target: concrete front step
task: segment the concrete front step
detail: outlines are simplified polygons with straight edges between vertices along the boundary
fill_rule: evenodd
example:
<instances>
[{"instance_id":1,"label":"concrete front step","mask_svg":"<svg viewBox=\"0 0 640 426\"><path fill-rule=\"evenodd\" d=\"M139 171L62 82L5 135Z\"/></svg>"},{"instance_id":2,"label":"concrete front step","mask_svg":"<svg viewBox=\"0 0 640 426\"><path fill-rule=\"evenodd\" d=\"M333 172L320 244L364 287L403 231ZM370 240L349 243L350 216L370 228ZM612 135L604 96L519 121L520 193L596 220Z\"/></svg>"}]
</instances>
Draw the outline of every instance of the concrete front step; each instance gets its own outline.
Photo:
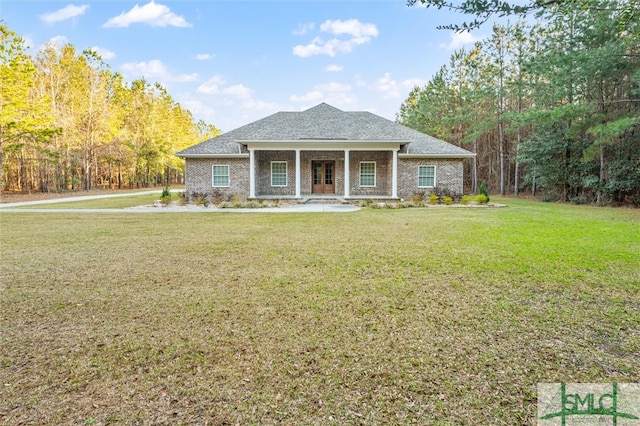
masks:
<instances>
[{"instance_id":1,"label":"concrete front step","mask_svg":"<svg viewBox=\"0 0 640 426\"><path fill-rule=\"evenodd\" d=\"M349 204L344 199L334 198L309 198L304 201L304 204Z\"/></svg>"}]
</instances>

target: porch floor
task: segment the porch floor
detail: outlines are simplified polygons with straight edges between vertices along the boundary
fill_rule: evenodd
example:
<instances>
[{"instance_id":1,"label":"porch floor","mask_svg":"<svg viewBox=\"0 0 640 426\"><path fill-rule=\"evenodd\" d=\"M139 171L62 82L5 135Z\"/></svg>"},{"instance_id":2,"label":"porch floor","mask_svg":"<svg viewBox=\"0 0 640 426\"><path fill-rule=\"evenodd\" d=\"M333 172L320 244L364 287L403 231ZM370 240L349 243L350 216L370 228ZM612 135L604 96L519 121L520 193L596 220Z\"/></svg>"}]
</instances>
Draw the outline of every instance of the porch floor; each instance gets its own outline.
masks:
<instances>
[{"instance_id":1,"label":"porch floor","mask_svg":"<svg viewBox=\"0 0 640 426\"><path fill-rule=\"evenodd\" d=\"M389 196L372 196L352 195L347 197L337 194L305 194L298 198L292 195L283 195L279 196L273 195L259 195L254 198L249 199L252 200L297 200L300 204L315 203L337 202L345 204L350 204L355 201L371 199L369 200L392 201L400 201L400 198L396 198Z\"/></svg>"}]
</instances>

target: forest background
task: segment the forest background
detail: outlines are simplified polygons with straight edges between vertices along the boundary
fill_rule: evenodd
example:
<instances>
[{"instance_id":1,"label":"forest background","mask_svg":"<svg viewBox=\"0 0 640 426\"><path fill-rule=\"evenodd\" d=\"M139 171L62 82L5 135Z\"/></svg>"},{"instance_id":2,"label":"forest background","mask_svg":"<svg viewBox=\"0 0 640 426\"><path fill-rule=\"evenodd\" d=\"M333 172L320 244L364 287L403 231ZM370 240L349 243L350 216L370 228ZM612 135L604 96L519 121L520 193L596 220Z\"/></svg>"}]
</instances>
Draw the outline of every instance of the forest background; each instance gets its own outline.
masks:
<instances>
[{"instance_id":1,"label":"forest background","mask_svg":"<svg viewBox=\"0 0 640 426\"><path fill-rule=\"evenodd\" d=\"M452 2L441 0L419 0L426 7L452 8L471 15L472 21L443 27L460 31L480 25L491 16L517 16L515 24L493 25L492 36L475 44L471 50L457 50L424 87L415 87L403 103L397 118L400 123L477 152L476 160L467 165L466 175L470 178L471 191L476 192L479 182L485 180L495 193L518 195L525 190L546 200L559 200L580 203L614 204L630 202L640 206L640 2L634 0L519 2L520 6L499 0Z\"/></svg>"},{"instance_id":2,"label":"forest background","mask_svg":"<svg viewBox=\"0 0 640 426\"><path fill-rule=\"evenodd\" d=\"M475 44L472 49L458 49L426 85L411 90L396 117L400 123L476 152L476 159L465 164L465 190L476 193L480 182L485 181L493 193L542 195L543 199L599 204L640 203L640 7L639 0L543 2L528 2L526 8L499 1L466 1L457 5L441 0L418 0L423 6L456 8L483 19L492 14L514 16L514 22L493 26L492 36ZM25 53L24 40L0 21L0 164L2 168L1 191L59 191L100 188L134 188L181 183L185 164L172 153L220 133L214 125L195 120L190 112L176 102L162 85L141 78L128 83L93 51L78 52L73 45L43 47L33 57ZM475 23L454 28L465 31Z\"/></svg>"},{"instance_id":3,"label":"forest background","mask_svg":"<svg viewBox=\"0 0 640 426\"><path fill-rule=\"evenodd\" d=\"M0 128L0 158L3 191L39 191L43 192L101 188L139 188L183 182L184 162L172 154L193 144L221 133L214 125L195 120L191 113L176 102L162 85L141 78L127 84L121 74L112 71L96 52L89 50L78 52L71 43L59 48L52 44L46 45L33 57L25 53L24 40L0 21L0 87L1 91Z\"/></svg>"}]
</instances>

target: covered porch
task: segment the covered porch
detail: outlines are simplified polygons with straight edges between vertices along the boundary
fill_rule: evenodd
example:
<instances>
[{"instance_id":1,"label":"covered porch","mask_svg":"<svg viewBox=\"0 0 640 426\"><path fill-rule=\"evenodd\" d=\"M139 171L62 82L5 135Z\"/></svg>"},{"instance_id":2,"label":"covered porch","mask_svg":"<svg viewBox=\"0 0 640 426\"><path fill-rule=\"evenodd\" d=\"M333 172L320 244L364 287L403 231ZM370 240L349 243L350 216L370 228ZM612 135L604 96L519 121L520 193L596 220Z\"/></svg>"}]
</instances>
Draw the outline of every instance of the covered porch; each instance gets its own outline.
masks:
<instances>
[{"instance_id":1,"label":"covered porch","mask_svg":"<svg viewBox=\"0 0 640 426\"><path fill-rule=\"evenodd\" d=\"M365 145L360 141L328 141L266 142L262 141L244 142L249 155L249 199L296 199L302 201L313 199L398 199L398 153L401 147L401 141L371 143L370 141Z\"/></svg>"}]
</instances>

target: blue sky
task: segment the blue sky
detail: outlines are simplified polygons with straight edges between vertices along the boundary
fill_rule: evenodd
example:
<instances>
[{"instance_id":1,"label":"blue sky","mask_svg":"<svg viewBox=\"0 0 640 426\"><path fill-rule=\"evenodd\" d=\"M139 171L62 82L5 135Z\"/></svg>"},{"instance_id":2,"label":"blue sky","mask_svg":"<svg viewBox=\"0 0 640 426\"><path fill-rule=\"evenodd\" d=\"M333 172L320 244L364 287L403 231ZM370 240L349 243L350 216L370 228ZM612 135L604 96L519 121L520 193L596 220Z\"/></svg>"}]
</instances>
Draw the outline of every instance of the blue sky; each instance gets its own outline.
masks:
<instances>
[{"instance_id":1,"label":"blue sky","mask_svg":"<svg viewBox=\"0 0 640 426\"><path fill-rule=\"evenodd\" d=\"M488 24L471 34L436 29L437 25L462 22L463 17L447 11L406 6L406 0L350 1L305 0L261 1L191 1L187 0L123 1L89 0L75 1L1 0L0 17L14 31L24 38L32 54L46 43L73 44L78 51L91 48L99 52L112 71L121 72L127 81L144 77L149 81L163 84L174 99L200 119L228 131L278 111L300 111L324 101L343 110L367 110L392 120L414 85L423 85L447 62L454 50L469 45L487 35L492 27Z\"/></svg>"}]
</instances>

